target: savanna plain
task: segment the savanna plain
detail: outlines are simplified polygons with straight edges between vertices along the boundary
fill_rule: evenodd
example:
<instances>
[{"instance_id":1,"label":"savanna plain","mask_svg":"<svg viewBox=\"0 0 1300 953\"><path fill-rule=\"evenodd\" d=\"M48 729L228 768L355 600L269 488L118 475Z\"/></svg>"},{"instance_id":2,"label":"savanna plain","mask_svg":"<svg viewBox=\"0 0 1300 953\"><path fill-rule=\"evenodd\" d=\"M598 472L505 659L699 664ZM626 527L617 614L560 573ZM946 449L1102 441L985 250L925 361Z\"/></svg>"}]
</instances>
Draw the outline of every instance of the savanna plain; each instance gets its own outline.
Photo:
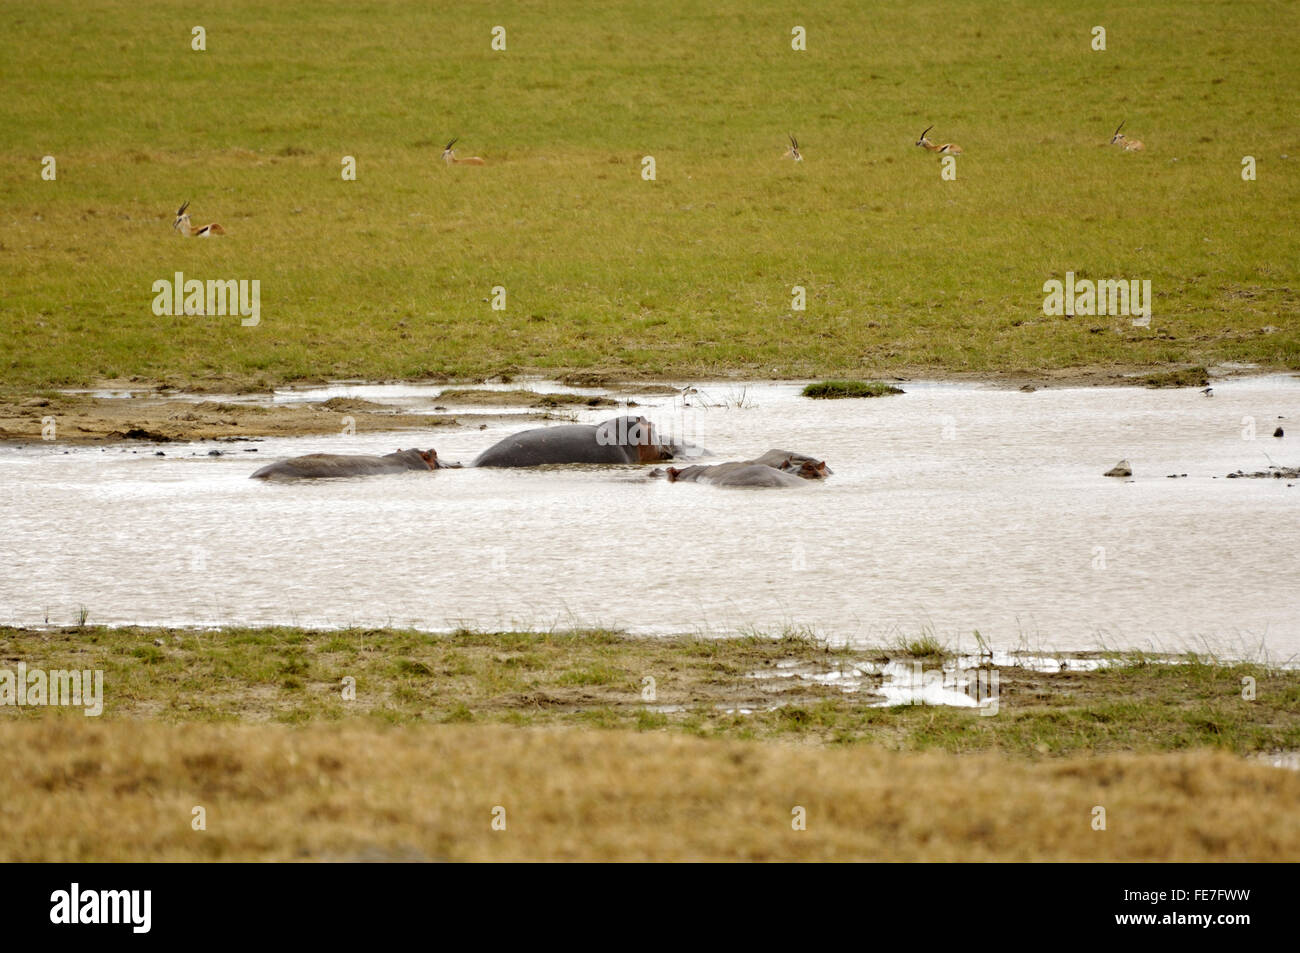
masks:
<instances>
[{"instance_id":1,"label":"savanna plain","mask_svg":"<svg viewBox=\"0 0 1300 953\"><path fill-rule=\"evenodd\" d=\"M180 401L179 394L267 395L274 389L338 380L423 382L459 387L537 376L605 387L706 380L958 378L990 382L1202 384L1207 374L1300 369L1298 212L1300 11L1294 3L883 2L598 4L357 2L188 4L91 0L70 13L54 3L0 3L0 439L38 442L47 415L70 419L58 440L116 444L129 435L170 439L327 433L346 409L366 428L430 427L359 406L283 408ZM868 648L837 645L801 629L726 637L633 638L615 628L528 632L249 628L236 618L220 629L107 628L81 624L0 628L0 669L103 670L104 714L0 704L0 737L15 756L0 763L0 858L8 860L1293 860L1300 858L1300 675L1291 660L1095 653L1048 667L1001 665L998 713L933 704L872 705L890 662L940 669L959 660L956 647L926 636ZM1066 275L1151 281L1150 324L1115 315L1045 315L1043 283ZM155 313L155 281L184 277L260 281L260 317ZM184 240L172 227L184 201L196 225L220 222L224 237ZM953 167L913 143L932 124L931 139L962 146ZM484 166L447 165L440 156L451 139ZM1119 122L1145 149L1130 153L1109 142ZM793 134L803 161L781 157Z\"/></svg>"}]
</instances>

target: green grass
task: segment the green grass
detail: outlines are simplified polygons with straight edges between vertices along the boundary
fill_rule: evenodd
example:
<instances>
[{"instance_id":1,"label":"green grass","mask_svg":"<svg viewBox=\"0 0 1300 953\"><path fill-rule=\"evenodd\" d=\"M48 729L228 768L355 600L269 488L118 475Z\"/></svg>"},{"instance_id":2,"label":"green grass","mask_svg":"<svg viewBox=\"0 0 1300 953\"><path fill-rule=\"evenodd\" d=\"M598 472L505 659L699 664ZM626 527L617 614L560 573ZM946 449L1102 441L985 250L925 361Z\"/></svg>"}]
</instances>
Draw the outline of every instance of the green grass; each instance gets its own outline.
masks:
<instances>
[{"instance_id":1,"label":"green grass","mask_svg":"<svg viewBox=\"0 0 1300 953\"><path fill-rule=\"evenodd\" d=\"M1150 375L1143 380L1146 386L1154 388L1203 387L1210 383L1206 367L1191 367Z\"/></svg>"},{"instance_id":2,"label":"green grass","mask_svg":"<svg viewBox=\"0 0 1300 953\"><path fill-rule=\"evenodd\" d=\"M813 398L829 399L840 398L866 398L905 393L902 389L882 382L842 381L824 381L806 385L802 391L802 396Z\"/></svg>"},{"instance_id":3,"label":"green grass","mask_svg":"<svg viewBox=\"0 0 1300 953\"><path fill-rule=\"evenodd\" d=\"M895 651L917 658L941 659L949 653L946 645L936 636L931 632L926 632L912 639L901 638L895 647Z\"/></svg>"},{"instance_id":4,"label":"green grass","mask_svg":"<svg viewBox=\"0 0 1300 953\"><path fill-rule=\"evenodd\" d=\"M1146 752L1212 748L1245 754L1300 750L1300 672L1186 656L1176 665L1136 655L1115 657L1125 664L1093 672L1040 673L1014 667L999 669L998 712L986 717L971 709L916 705L873 707L880 699L865 682L856 694L814 677L863 663L905 659L935 670L948 656L942 644L927 636L885 650L865 651L830 645L798 632L776 637L636 639L605 631L492 633L463 631L445 637L404 630L316 631L286 628L202 630L91 628L38 631L0 627L0 655L25 661L29 669L102 669L104 718L167 722L373 723L403 725L470 722L540 728L575 726L829 745L877 744L901 750L996 751L1032 758L1090 752ZM0 718L85 718L78 711L0 706ZM354 678L355 699L343 698L343 678ZM1242 698L1245 677L1256 682L1255 699Z\"/></svg>"},{"instance_id":5,"label":"green grass","mask_svg":"<svg viewBox=\"0 0 1300 953\"><path fill-rule=\"evenodd\" d=\"M89 0L68 17L51 1L0 8L0 372L8 388L29 391L119 377L178 383L227 377L256 386L333 377L409 379L594 369L632 376L870 377L903 370L1010 373L1098 364L1157 365L1237 360L1300 368L1300 235L1299 127L1300 8L1291 2L1112 5L1061 0L830 1L802 11L768 0L646 4L503 2L491 7L404 2L281 4L225 0L196 9L162 0ZM1133 328L1127 318L1045 317L1042 284L1069 271L1079 277L1150 279L1155 303L1150 328ZM262 324L243 328L236 317L154 317L152 283L180 271L189 277L260 279ZM937 160L911 144L933 122L933 137L963 145L956 181L941 181ZM185 242L170 230L172 211L187 198L197 224L220 220L228 238ZM489 166L447 169L436 159L450 137ZM1147 152L1131 156L1104 144L1121 118ZM780 161L787 131L798 136L806 162ZM507 26L509 51L489 50L490 27ZM1108 27L1109 50L1089 50L1092 25ZM790 51L790 28L808 28L808 52ZM1258 182L1241 181L1242 156L1257 157ZM207 52L190 51L193 24L207 28ZM41 181L43 155L57 158L58 180ZM341 180L342 156L357 158L357 181ZM656 157L657 181L640 178L643 155ZM508 289L506 311L488 304L496 285ZM791 310L793 286L806 288L807 310Z\"/></svg>"}]
</instances>

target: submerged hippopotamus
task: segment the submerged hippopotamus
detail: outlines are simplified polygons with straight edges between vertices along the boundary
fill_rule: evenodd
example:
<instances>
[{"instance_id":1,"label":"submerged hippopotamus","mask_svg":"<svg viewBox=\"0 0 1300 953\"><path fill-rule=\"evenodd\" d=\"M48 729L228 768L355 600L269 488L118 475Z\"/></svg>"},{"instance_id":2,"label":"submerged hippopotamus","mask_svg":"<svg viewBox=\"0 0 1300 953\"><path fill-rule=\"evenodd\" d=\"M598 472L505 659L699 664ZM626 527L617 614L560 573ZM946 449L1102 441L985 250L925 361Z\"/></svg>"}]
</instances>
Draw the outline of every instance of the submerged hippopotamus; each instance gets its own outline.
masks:
<instances>
[{"instance_id":1,"label":"submerged hippopotamus","mask_svg":"<svg viewBox=\"0 0 1300 953\"><path fill-rule=\"evenodd\" d=\"M749 462L755 464L762 464L786 471L800 471L805 478L816 479L832 475L833 471L822 461L810 456L790 451L773 449ZM806 464L811 466L805 470Z\"/></svg>"},{"instance_id":2,"label":"submerged hippopotamus","mask_svg":"<svg viewBox=\"0 0 1300 953\"><path fill-rule=\"evenodd\" d=\"M824 462L805 455L776 450L772 450L754 460L727 463L709 466L693 466L682 469L669 467L664 472L670 482L702 482L720 486L786 487L801 485L802 481L824 479L831 472Z\"/></svg>"},{"instance_id":3,"label":"submerged hippopotamus","mask_svg":"<svg viewBox=\"0 0 1300 953\"><path fill-rule=\"evenodd\" d=\"M665 471L669 482L702 482L720 486L784 487L801 485L802 480L792 473L762 464L737 462L710 466L694 466L683 469L669 468Z\"/></svg>"},{"instance_id":4,"label":"submerged hippopotamus","mask_svg":"<svg viewBox=\"0 0 1300 953\"><path fill-rule=\"evenodd\" d=\"M529 467L550 464L631 464L656 462L674 458L674 445L660 442L651 423L643 417L624 416L612 419L597 425L566 425L527 430L502 439L477 457L470 465L476 467Z\"/></svg>"},{"instance_id":5,"label":"submerged hippopotamus","mask_svg":"<svg viewBox=\"0 0 1300 953\"><path fill-rule=\"evenodd\" d=\"M263 467L252 474L252 478L267 479L298 479L347 477L410 471L427 471L454 466L439 462L435 450L422 451L413 449L400 450L383 456L369 455L313 454L291 458Z\"/></svg>"}]
</instances>

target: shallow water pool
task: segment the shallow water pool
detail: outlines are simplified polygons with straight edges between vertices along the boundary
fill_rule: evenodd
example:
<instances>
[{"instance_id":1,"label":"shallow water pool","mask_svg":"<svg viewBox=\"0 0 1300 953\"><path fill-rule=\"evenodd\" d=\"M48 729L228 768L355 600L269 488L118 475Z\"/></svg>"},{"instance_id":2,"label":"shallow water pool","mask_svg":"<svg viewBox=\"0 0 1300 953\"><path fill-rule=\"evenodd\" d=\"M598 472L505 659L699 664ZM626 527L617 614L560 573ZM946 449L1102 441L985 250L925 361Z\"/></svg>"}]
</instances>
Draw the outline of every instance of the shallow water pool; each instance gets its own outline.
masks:
<instances>
[{"instance_id":1,"label":"shallow water pool","mask_svg":"<svg viewBox=\"0 0 1300 953\"><path fill-rule=\"evenodd\" d=\"M777 632L790 625L869 646L929 633L971 647L975 629L997 648L1202 650L1282 661L1300 655L1300 487L1293 481L1224 479L1228 472L1300 464L1300 380L1286 375L1218 381L1210 398L1192 389L1062 388L1027 393L990 386L911 381L899 397L815 402L798 396L798 384L703 385L687 396L633 398L660 427L710 448L721 462L780 448L823 456L835 472L830 481L789 490L740 490L648 480L640 469L467 470L287 484L248 480L254 468L282 457L311 452L385 453L400 446L435 446L443 459L467 459L520 425L238 442L69 448L55 443L0 448L3 532L0 536L0 622L68 624L84 605L93 624L266 624L518 628L606 626L643 634ZM282 393L277 400L358 396L432 410L439 388L369 385ZM1133 463L1133 481L1101 476L1122 457ZM575 418L594 423L619 411L580 411ZM1295 434L1270 437L1278 424Z\"/></svg>"}]
</instances>

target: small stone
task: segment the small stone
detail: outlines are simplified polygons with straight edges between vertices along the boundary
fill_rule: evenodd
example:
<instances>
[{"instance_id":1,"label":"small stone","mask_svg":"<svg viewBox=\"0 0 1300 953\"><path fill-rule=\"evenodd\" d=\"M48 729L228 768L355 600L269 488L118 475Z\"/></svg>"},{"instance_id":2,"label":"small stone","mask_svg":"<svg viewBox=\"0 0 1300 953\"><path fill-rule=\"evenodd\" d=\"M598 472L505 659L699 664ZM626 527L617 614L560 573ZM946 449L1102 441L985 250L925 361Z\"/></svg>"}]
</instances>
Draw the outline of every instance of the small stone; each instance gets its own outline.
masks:
<instances>
[{"instance_id":1,"label":"small stone","mask_svg":"<svg viewBox=\"0 0 1300 953\"><path fill-rule=\"evenodd\" d=\"M165 644L161 638L157 638L153 640L153 645L157 647L161 647Z\"/></svg>"},{"instance_id":2,"label":"small stone","mask_svg":"<svg viewBox=\"0 0 1300 953\"><path fill-rule=\"evenodd\" d=\"M1279 426L1275 430L1272 435L1276 438L1281 438L1284 436L1284 432L1283 428Z\"/></svg>"}]
</instances>

